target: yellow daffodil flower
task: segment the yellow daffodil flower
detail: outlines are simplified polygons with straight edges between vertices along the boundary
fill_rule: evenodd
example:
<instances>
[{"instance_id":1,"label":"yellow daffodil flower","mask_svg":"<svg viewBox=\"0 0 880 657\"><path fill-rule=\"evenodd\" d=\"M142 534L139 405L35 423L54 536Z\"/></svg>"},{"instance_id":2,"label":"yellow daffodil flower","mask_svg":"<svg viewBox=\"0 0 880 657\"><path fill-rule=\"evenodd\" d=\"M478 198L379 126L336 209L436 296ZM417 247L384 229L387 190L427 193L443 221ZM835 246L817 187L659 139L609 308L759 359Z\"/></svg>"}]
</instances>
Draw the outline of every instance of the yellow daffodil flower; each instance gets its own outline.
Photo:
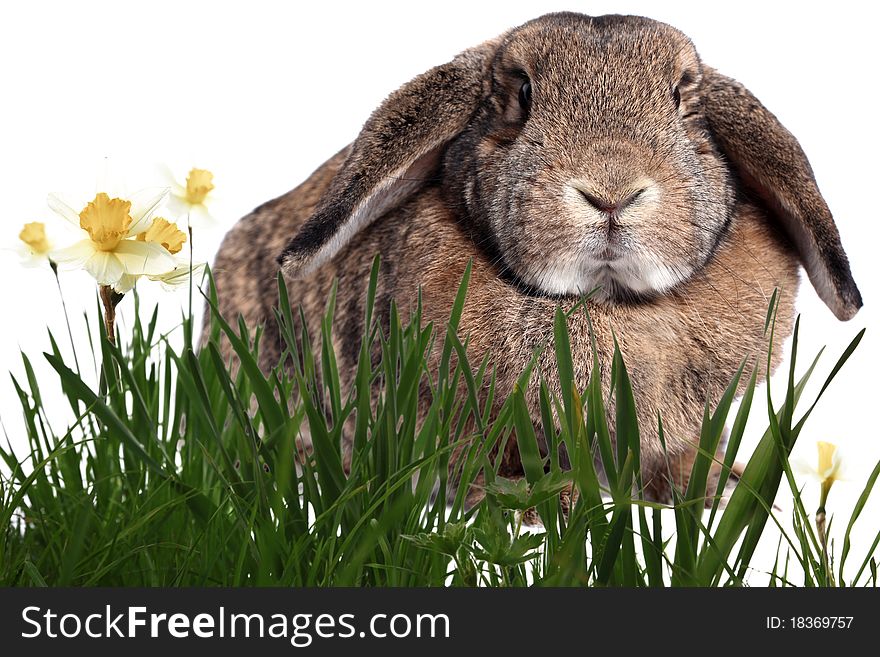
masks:
<instances>
[{"instance_id":1,"label":"yellow daffodil flower","mask_svg":"<svg viewBox=\"0 0 880 657\"><path fill-rule=\"evenodd\" d=\"M22 264L29 267L42 265L49 262L49 255L52 250L54 240L50 238L47 232L45 223L35 221L24 224L18 235L18 246L16 250L21 258Z\"/></svg>"},{"instance_id":2,"label":"yellow daffodil flower","mask_svg":"<svg viewBox=\"0 0 880 657\"><path fill-rule=\"evenodd\" d=\"M173 268L158 274L124 274L114 286L114 290L123 294L131 290L141 276L162 283L164 288L171 290L189 281L190 268L188 258L177 257ZM159 244L172 254L178 254L182 249L187 239L186 233L178 229L177 225L157 216L147 230L137 235L136 240ZM205 262L193 266L193 280L199 280L205 267Z\"/></svg>"},{"instance_id":3,"label":"yellow daffodil flower","mask_svg":"<svg viewBox=\"0 0 880 657\"><path fill-rule=\"evenodd\" d=\"M19 234L19 238L34 255L44 256L48 256L51 246L46 235L45 224L41 222L30 222L25 225Z\"/></svg>"},{"instance_id":4,"label":"yellow daffodil flower","mask_svg":"<svg viewBox=\"0 0 880 657\"><path fill-rule=\"evenodd\" d=\"M95 278L99 285L108 285L121 292L123 276L154 276L164 274L178 266L171 249L179 251L182 245L176 225L172 231L170 222L155 225L152 218L168 195L168 189L158 191L148 189L133 195L128 199L114 198L103 192L97 193L93 200L81 204L69 202L56 195L49 195L49 206L58 214L80 228L83 239L70 246L50 252L50 258L64 268L83 268ZM146 237L140 239L142 232Z\"/></svg>"},{"instance_id":5,"label":"yellow daffodil flower","mask_svg":"<svg viewBox=\"0 0 880 657\"><path fill-rule=\"evenodd\" d=\"M213 221L209 208L213 200L214 176L210 170L196 168L191 168L185 178L185 182L180 182L179 178L169 171L165 171L171 186L171 194L168 203L171 210L182 217L186 216L191 219Z\"/></svg>"},{"instance_id":6,"label":"yellow daffodil flower","mask_svg":"<svg viewBox=\"0 0 880 657\"><path fill-rule=\"evenodd\" d=\"M163 218L157 217L152 223L148 229L137 236L137 240L160 244L172 254L177 254L182 248L187 239L186 233L178 229L177 225Z\"/></svg>"},{"instance_id":7,"label":"yellow daffodil flower","mask_svg":"<svg viewBox=\"0 0 880 657\"><path fill-rule=\"evenodd\" d=\"M18 257L21 265L26 267L55 266L52 255L56 248L60 245L69 244L78 239L81 232L79 228L75 229L67 225L67 222L53 221L54 217L50 215L46 220L30 221L19 225L14 234L17 239L11 240L11 246L2 248L3 251L13 251Z\"/></svg>"},{"instance_id":8,"label":"yellow daffodil flower","mask_svg":"<svg viewBox=\"0 0 880 657\"><path fill-rule=\"evenodd\" d=\"M213 174L207 170L194 168L189 171L186 181L186 191L185 198L186 202L192 205L204 204L208 195L214 189L213 180Z\"/></svg>"},{"instance_id":9,"label":"yellow daffodil flower","mask_svg":"<svg viewBox=\"0 0 880 657\"><path fill-rule=\"evenodd\" d=\"M824 507L831 487L835 482L843 480L843 462L838 448L835 444L824 441L817 441L817 447L818 457L816 466L799 459L791 461L795 470L818 482L820 486L820 507Z\"/></svg>"}]
</instances>

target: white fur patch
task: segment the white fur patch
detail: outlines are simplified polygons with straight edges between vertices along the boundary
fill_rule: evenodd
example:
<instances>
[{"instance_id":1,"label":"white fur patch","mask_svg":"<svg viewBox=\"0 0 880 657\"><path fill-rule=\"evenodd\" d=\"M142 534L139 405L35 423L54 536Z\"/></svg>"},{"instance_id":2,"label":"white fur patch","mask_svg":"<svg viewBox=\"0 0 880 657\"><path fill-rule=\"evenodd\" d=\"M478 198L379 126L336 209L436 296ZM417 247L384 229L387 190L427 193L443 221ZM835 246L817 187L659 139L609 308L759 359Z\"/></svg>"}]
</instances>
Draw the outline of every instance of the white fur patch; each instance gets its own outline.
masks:
<instances>
[{"instance_id":1,"label":"white fur patch","mask_svg":"<svg viewBox=\"0 0 880 657\"><path fill-rule=\"evenodd\" d=\"M672 288L693 273L690 267L684 269L680 267L673 268L658 261L657 257L642 257L635 255L630 256L610 262L597 261L587 257L577 260L552 260L546 264L539 277L533 284L546 293L566 295L573 294L587 294L594 289L599 299L612 298L616 292L624 290L640 295L665 292Z\"/></svg>"},{"instance_id":2,"label":"white fur patch","mask_svg":"<svg viewBox=\"0 0 880 657\"><path fill-rule=\"evenodd\" d=\"M593 256L608 246L601 234L608 220L607 216L583 201L578 185L569 184L563 193L567 205L575 219L585 227L584 243L562 247L541 264L541 270L529 273L533 279L529 282L548 294L586 294L595 289L598 298L612 298L626 292L641 295L666 292L691 275L694 270L683 262L672 266L664 262L661 255L636 243L620 244L614 247L618 258L608 261ZM633 182L633 189L644 189L632 206L625 209L617 219L619 223L626 224L639 217L649 216L660 203L661 193L654 181L646 178Z\"/></svg>"}]
</instances>

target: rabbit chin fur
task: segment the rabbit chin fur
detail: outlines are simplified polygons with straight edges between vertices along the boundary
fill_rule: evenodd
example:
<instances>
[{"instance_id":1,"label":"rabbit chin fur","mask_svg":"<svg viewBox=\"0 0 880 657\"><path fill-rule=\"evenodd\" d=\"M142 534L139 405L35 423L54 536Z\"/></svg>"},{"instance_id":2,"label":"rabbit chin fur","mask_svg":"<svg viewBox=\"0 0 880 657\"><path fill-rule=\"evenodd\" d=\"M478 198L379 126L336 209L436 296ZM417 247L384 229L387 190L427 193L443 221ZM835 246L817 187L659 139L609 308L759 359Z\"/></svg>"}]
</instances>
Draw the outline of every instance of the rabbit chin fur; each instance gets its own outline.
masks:
<instances>
[{"instance_id":1,"label":"rabbit chin fur","mask_svg":"<svg viewBox=\"0 0 880 657\"><path fill-rule=\"evenodd\" d=\"M375 318L387 327L392 298L404 317L422 300L424 321L444 328L467 263L473 268L460 326L471 365L492 359L495 414L540 345L552 343L555 309L572 310L584 294L597 290L569 320L574 379L580 390L588 384L597 357L603 384L609 386L612 354L618 345L628 366L639 418L643 476L649 499L669 500L671 487L685 485L707 399L717 401L744 361L762 380L769 346L775 368L793 324L799 265L803 265L816 291L840 320L850 319L862 305L836 226L798 142L744 86L702 63L691 41L678 30L644 17L559 14L541 17L471 49L401 86L370 116L358 137L294 190L258 208L229 231L213 265L220 311L229 320L241 315L248 326L265 325L259 350L261 368L270 372L286 350L275 320L278 266L285 274L291 304L301 304L309 335L316 339L334 278L339 282L334 324L339 376L343 386L352 386L363 329L365 289L375 254L382 255ZM516 440L508 440L496 463L501 477L523 477ZM541 352L535 370L560 395L553 348ZM768 304L775 288L780 293L772 346L763 328ZM541 402L536 385L523 392L541 440ZM437 375L441 338L428 355L429 375ZM431 386L420 389L419 423L424 419ZM350 459L351 435L343 430L343 459ZM219 345L227 359L235 358L226 340ZM665 443L658 436L658 417L662 417ZM479 435L472 425L463 435Z\"/></svg>"},{"instance_id":2,"label":"rabbit chin fur","mask_svg":"<svg viewBox=\"0 0 880 657\"><path fill-rule=\"evenodd\" d=\"M652 248L648 240L640 240L632 226L650 221L652 213L663 211L661 194L654 182L643 178L637 184L643 191L635 202L614 217L615 231L612 236L608 229L608 218L599 211L584 204L579 192L570 184L563 194L570 219L581 226L580 239L558 246L537 268L524 268L520 274L525 282L537 290L552 295L590 295L594 300L605 301L632 300L666 292L691 277L695 269L689 262L667 263L662 253Z\"/></svg>"}]
</instances>

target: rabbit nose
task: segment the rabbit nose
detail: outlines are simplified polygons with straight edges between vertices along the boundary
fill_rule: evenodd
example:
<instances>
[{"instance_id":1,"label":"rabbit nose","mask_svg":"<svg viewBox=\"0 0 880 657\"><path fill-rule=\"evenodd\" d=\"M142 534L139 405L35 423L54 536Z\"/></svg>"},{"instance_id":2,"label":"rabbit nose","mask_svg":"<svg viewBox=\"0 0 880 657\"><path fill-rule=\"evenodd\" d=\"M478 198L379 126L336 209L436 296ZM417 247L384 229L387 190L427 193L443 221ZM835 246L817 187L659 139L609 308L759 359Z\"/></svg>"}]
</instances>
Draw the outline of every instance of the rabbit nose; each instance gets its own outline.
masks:
<instances>
[{"instance_id":1,"label":"rabbit nose","mask_svg":"<svg viewBox=\"0 0 880 657\"><path fill-rule=\"evenodd\" d=\"M640 189L622 198L612 199L596 195L592 191L576 185L576 189L587 202L601 213L613 216L619 215L624 210L639 198L645 190L645 188Z\"/></svg>"}]
</instances>

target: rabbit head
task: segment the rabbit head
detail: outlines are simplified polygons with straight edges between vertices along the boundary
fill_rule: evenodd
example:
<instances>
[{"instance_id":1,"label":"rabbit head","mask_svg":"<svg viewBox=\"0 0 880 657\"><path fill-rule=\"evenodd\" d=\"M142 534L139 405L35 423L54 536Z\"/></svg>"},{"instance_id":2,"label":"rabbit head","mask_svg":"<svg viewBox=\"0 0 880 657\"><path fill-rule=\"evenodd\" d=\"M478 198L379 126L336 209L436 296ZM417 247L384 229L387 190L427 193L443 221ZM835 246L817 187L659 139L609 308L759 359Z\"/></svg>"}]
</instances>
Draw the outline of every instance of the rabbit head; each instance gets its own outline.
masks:
<instances>
[{"instance_id":1,"label":"rabbit head","mask_svg":"<svg viewBox=\"0 0 880 657\"><path fill-rule=\"evenodd\" d=\"M851 318L862 304L832 217L816 185L809 163L795 138L740 84L703 65L690 39L674 28L647 18L623 16L589 17L565 12L541 17L464 53L402 86L369 118L319 205L279 258L286 274L296 277L310 272L339 251L359 230L425 186L441 184L446 205L498 265L499 274L528 291L544 295L595 293L600 302L630 302L661 294L686 281L707 263L732 221L738 193L758 197L794 245L819 296L841 320Z\"/></svg>"}]
</instances>

